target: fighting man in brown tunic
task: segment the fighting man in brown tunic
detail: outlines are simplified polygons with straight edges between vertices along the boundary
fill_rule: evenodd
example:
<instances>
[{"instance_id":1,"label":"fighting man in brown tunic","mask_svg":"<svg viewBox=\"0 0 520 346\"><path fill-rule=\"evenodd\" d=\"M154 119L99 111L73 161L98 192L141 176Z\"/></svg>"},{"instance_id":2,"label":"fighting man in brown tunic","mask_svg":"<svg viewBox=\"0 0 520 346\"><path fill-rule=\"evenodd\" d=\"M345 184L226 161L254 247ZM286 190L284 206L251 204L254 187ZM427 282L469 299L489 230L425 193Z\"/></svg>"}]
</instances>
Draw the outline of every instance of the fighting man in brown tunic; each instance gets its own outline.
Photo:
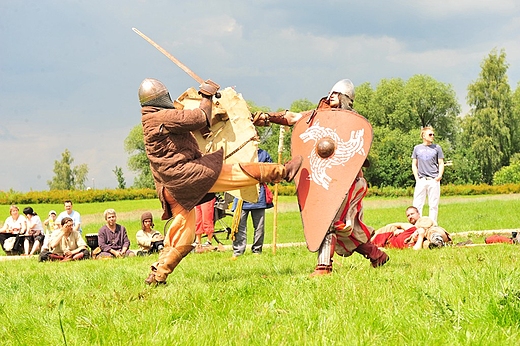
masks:
<instances>
[{"instance_id":1,"label":"fighting man in brown tunic","mask_svg":"<svg viewBox=\"0 0 520 346\"><path fill-rule=\"evenodd\" d=\"M200 85L201 102L199 108L191 110L176 109L164 84L156 79L147 78L140 85L139 92L145 148L150 164L158 195L161 201L164 213L162 219L173 218L165 238L163 251L160 253L158 261L151 266L151 272L144 282L155 285L165 283L168 276L185 256L192 250L195 237L195 206L214 197L212 193L238 189L260 183L275 183L283 180L292 181L301 166L302 156L296 157L284 165L269 163L248 163L224 164L222 150L203 155L192 132L203 130L212 125L212 99L219 89L219 85L209 80ZM271 121L289 125L299 119L290 117L295 113L273 116Z\"/></svg>"}]
</instances>

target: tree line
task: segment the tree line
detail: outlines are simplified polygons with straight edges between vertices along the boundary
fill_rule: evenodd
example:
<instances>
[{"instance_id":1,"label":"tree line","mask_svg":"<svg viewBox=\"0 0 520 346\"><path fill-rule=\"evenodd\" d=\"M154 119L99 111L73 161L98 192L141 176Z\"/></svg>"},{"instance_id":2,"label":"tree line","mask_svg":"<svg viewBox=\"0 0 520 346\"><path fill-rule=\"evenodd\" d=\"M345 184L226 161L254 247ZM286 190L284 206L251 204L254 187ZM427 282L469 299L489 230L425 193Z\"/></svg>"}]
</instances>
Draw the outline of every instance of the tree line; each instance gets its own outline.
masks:
<instances>
[{"instance_id":1,"label":"tree line","mask_svg":"<svg viewBox=\"0 0 520 346\"><path fill-rule=\"evenodd\" d=\"M481 70L475 81L468 85L467 102L470 107L468 114L461 114L461 107L458 103L456 94L451 85L440 82L427 75L415 75L407 80L399 78L383 79L374 88L369 82L357 85L354 106L356 111L367 118L373 126L374 136L369 158L371 165L364 174L370 186L408 187L415 185L411 168L411 155L414 145L421 143L420 134L421 127L432 126L436 132L436 141L443 149L447 165L442 184L493 184L520 183L520 82L514 91L509 84L507 73L508 67L505 51L493 49L481 62ZM141 125L137 124L130 132L124 142L125 150L129 155L128 168L136 174L132 188L155 188L145 150ZM56 189L66 182L74 189L83 187L88 168L82 165L71 169L70 154L66 152L62 162L55 161L55 178L48 182L50 189ZM259 147L268 151L273 158L277 158L278 148L279 125L257 128L261 141ZM317 104L304 98L291 103L290 111L299 112L316 108ZM284 138L283 161L289 159L291 128ZM121 168L117 167L114 171L120 189L126 186ZM247 101L252 113L259 111L271 111L268 107L256 105L253 101Z\"/></svg>"},{"instance_id":2,"label":"tree line","mask_svg":"<svg viewBox=\"0 0 520 346\"><path fill-rule=\"evenodd\" d=\"M409 187L415 183L411 169L411 155L414 145L421 143L420 134L421 127L432 126L436 132L436 142L442 146L447 164L442 183L461 184L499 184L520 182L520 87L513 92L509 84L507 73L508 65L505 51L493 49L483 60L478 78L468 86L467 102L470 107L469 113L460 115L461 109L452 86L438 81L428 75L414 75L406 81L400 78L382 79L374 89L368 82L357 86L354 109L369 120L374 130L374 137L369 157L371 165L364 175L371 186ZM153 179L150 172L143 142L141 126L136 125L125 140L125 149L130 155L127 166L138 174L133 187L153 187ZM272 157L277 157L279 127L275 125L267 128L257 128L261 139L260 147L268 151ZM313 109L318 105L304 98L293 102L289 110L297 112ZM290 157L290 132L285 137L284 161ZM266 107L259 106L248 100L251 111L271 111Z\"/></svg>"}]
</instances>

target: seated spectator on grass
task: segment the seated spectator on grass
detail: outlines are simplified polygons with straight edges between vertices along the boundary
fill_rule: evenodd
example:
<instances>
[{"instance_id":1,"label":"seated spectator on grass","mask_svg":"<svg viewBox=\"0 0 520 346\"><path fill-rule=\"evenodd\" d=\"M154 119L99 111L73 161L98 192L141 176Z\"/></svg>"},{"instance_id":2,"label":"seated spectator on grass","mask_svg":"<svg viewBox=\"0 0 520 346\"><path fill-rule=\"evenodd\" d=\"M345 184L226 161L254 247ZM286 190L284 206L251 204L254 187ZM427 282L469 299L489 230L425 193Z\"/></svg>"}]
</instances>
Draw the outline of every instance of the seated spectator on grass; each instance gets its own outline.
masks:
<instances>
[{"instance_id":1,"label":"seated spectator on grass","mask_svg":"<svg viewBox=\"0 0 520 346\"><path fill-rule=\"evenodd\" d=\"M39 257L39 261L42 262L49 260L58 261L63 261L80 260L89 258L89 252L87 248L87 245L79 233L79 232L73 230L73 219L66 217L61 220L61 229L53 231L49 243L49 249L43 249Z\"/></svg>"},{"instance_id":2,"label":"seated spectator on grass","mask_svg":"<svg viewBox=\"0 0 520 346\"><path fill-rule=\"evenodd\" d=\"M137 232L136 237L139 248L138 255L142 256L156 252L161 251L164 246L164 236L160 232L153 229L154 226L152 213L148 212L142 213L141 219L142 229Z\"/></svg>"},{"instance_id":3,"label":"seated spectator on grass","mask_svg":"<svg viewBox=\"0 0 520 346\"><path fill-rule=\"evenodd\" d=\"M108 209L104 211L104 217L106 221L106 225L102 226L98 232L98 242L101 252L95 258L118 258L136 256L129 248L130 246L130 241L127 234L126 228L116 223L117 219L115 209Z\"/></svg>"},{"instance_id":4,"label":"seated spectator on grass","mask_svg":"<svg viewBox=\"0 0 520 346\"><path fill-rule=\"evenodd\" d=\"M372 243L379 247L397 248L401 249L406 248L411 248L418 250L425 248L438 248L444 246L451 241L450 235L443 228L438 226L432 219L426 216L421 217L416 207L411 206L406 209L406 217L410 223L393 223L385 226L375 231L371 239Z\"/></svg>"},{"instance_id":5,"label":"seated spectator on grass","mask_svg":"<svg viewBox=\"0 0 520 346\"><path fill-rule=\"evenodd\" d=\"M60 228L57 221L57 214L55 210L51 210L48 215L47 219L43 221L43 225L45 230L45 235L41 248L42 251L49 248L48 244L51 236L54 231L59 229Z\"/></svg>"},{"instance_id":6,"label":"seated spectator on grass","mask_svg":"<svg viewBox=\"0 0 520 346\"><path fill-rule=\"evenodd\" d=\"M27 219L27 229L24 235L24 256L31 256L41 249L39 248L43 242L44 238L43 227L40 217L34 211L32 207L25 207L23 212Z\"/></svg>"},{"instance_id":7,"label":"seated spectator on grass","mask_svg":"<svg viewBox=\"0 0 520 346\"><path fill-rule=\"evenodd\" d=\"M23 242L24 238L21 235L25 234L27 225L27 221L25 217L19 214L19 208L15 205L11 205L10 210L10 215L5 221L3 225L0 229L0 244L7 255L15 255L19 254L23 252ZM15 239L8 239L13 238Z\"/></svg>"},{"instance_id":8,"label":"seated spectator on grass","mask_svg":"<svg viewBox=\"0 0 520 346\"><path fill-rule=\"evenodd\" d=\"M45 230L45 235L49 235L50 236L54 230L59 229L59 227L57 221L57 214L55 210L51 210L48 215L47 219L43 221L43 225Z\"/></svg>"}]
</instances>

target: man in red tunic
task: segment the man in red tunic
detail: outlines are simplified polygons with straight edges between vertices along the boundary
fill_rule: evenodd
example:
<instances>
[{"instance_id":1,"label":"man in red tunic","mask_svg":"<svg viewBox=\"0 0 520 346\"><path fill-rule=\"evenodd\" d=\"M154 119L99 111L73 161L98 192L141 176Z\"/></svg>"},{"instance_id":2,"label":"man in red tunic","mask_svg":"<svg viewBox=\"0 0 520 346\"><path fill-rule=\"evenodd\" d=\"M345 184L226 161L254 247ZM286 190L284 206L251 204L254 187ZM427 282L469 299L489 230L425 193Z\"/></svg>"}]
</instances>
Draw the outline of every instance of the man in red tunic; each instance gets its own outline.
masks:
<instances>
[{"instance_id":1,"label":"man in red tunic","mask_svg":"<svg viewBox=\"0 0 520 346\"><path fill-rule=\"evenodd\" d=\"M356 252L370 260L372 267L378 267L383 265L389 260L389 256L370 242L371 230L363 221L363 210L362 201L367 191L367 183L363 176L362 170L360 170L341 205L338 213L332 222L318 250L318 258L317 265L311 276L320 276L332 273L332 258L335 253L346 258ZM354 91L354 85L350 80L344 79L337 82L332 88L328 95L319 101L317 109L319 110L335 108L353 111ZM269 117L281 115L280 113L268 113L264 121L268 123L274 121ZM315 110L302 112L302 118L311 115ZM263 115L258 115L255 124L261 124ZM366 159L364 167L370 165ZM318 211L315 217L319 217Z\"/></svg>"},{"instance_id":2,"label":"man in red tunic","mask_svg":"<svg viewBox=\"0 0 520 346\"><path fill-rule=\"evenodd\" d=\"M435 248L442 247L451 242L451 238L444 228L438 226L431 218L426 216L421 217L418 208L411 206L406 209L406 217L410 223L395 223L389 224L375 231L371 240L373 244L379 247L398 248L398 249L411 248L418 250L425 248Z\"/></svg>"},{"instance_id":3,"label":"man in red tunic","mask_svg":"<svg viewBox=\"0 0 520 346\"><path fill-rule=\"evenodd\" d=\"M192 132L203 130L212 125L212 99L219 89L219 85L209 80L201 84L199 92L202 98L199 108L191 110L176 109L164 84L156 79L147 78L141 83L138 94L141 106L143 132L145 147L150 164L158 195L164 211L162 219L173 219L165 237L164 248L159 257L158 261L151 266L151 272L145 281L148 285L165 283L168 276L185 256L192 250L195 237L195 206L213 198L212 192L219 192L238 189L260 183L279 182L283 180L292 181L301 166L302 157L297 157L283 165L271 163L252 163L224 164L222 150L203 155ZM272 121L280 120L292 124L299 119L299 114L289 112L283 116L273 117Z\"/></svg>"}]
</instances>

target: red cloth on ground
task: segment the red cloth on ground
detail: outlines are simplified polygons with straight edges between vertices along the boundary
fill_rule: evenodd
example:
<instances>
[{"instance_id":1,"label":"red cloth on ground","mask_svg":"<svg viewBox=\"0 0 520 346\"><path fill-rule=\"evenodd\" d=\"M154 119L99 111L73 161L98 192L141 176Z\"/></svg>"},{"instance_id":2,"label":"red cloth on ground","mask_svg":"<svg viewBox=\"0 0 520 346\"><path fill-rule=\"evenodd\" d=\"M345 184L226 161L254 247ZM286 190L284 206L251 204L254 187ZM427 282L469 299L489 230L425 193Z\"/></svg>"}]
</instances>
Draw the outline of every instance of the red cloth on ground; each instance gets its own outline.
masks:
<instances>
[{"instance_id":1,"label":"red cloth on ground","mask_svg":"<svg viewBox=\"0 0 520 346\"><path fill-rule=\"evenodd\" d=\"M413 226L398 235L393 237L389 240L388 247L402 249L410 247L414 247L412 246L416 243L405 243L405 240L411 236L416 230L416 226Z\"/></svg>"},{"instance_id":2,"label":"red cloth on ground","mask_svg":"<svg viewBox=\"0 0 520 346\"><path fill-rule=\"evenodd\" d=\"M371 241L375 246L380 247L385 247L387 244L388 240L392 237L393 237L393 232L387 232L385 233L381 233L376 235Z\"/></svg>"},{"instance_id":3,"label":"red cloth on ground","mask_svg":"<svg viewBox=\"0 0 520 346\"><path fill-rule=\"evenodd\" d=\"M493 235L486 238L485 237L485 242L486 244L501 243L507 243L512 244L513 242L513 240L504 236L497 235Z\"/></svg>"},{"instance_id":4,"label":"red cloth on ground","mask_svg":"<svg viewBox=\"0 0 520 346\"><path fill-rule=\"evenodd\" d=\"M411 236L416 230L416 226L413 226L396 236L394 236L393 232L389 232L377 234L371 242L375 245L379 247L383 247L403 249L406 248L411 247L416 243L405 243L405 240Z\"/></svg>"}]
</instances>

